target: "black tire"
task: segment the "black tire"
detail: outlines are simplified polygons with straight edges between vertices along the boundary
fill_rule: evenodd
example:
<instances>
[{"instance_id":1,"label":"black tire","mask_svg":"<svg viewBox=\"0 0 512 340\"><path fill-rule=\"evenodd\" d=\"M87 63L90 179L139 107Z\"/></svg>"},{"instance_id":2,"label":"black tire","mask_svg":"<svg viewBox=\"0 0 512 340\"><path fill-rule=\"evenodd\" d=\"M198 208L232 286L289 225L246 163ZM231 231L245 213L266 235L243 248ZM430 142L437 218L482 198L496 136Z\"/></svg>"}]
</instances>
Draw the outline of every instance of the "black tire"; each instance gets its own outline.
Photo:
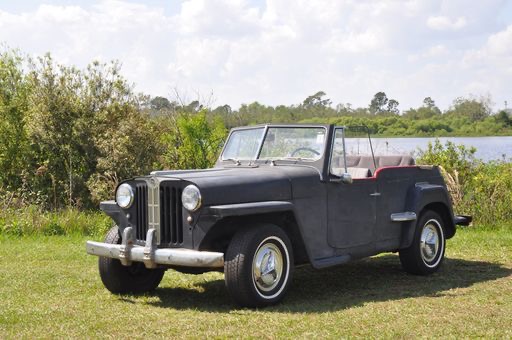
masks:
<instances>
[{"instance_id":1,"label":"black tire","mask_svg":"<svg viewBox=\"0 0 512 340\"><path fill-rule=\"evenodd\" d=\"M111 292L116 294L133 293L142 293L154 290L160 283L164 275L165 269L147 269L142 262L133 262L131 266L123 266L119 260L103 257L99 257L99 270L101 279L105 287ZM115 226L110 229L105 238L105 243L116 244L121 244L121 239L118 228L119 227Z\"/></svg>"},{"instance_id":2,"label":"black tire","mask_svg":"<svg viewBox=\"0 0 512 340\"><path fill-rule=\"evenodd\" d=\"M258 225L247 229L242 230L233 237L226 253L224 270L226 287L237 304L246 307L262 307L278 303L284 296L292 279L294 265L292 245L287 235L280 227L272 225ZM266 273L261 274L261 268L266 265Z\"/></svg>"},{"instance_id":3,"label":"black tire","mask_svg":"<svg viewBox=\"0 0 512 340\"><path fill-rule=\"evenodd\" d=\"M412 274L419 275L428 275L437 271L442 264L444 258L446 242L444 222L441 216L436 211L428 210L421 214L417 222L415 233L411 246L405 249L399 250L399 255L402 266L404 270Z\"/></svg>"}]
</instances>

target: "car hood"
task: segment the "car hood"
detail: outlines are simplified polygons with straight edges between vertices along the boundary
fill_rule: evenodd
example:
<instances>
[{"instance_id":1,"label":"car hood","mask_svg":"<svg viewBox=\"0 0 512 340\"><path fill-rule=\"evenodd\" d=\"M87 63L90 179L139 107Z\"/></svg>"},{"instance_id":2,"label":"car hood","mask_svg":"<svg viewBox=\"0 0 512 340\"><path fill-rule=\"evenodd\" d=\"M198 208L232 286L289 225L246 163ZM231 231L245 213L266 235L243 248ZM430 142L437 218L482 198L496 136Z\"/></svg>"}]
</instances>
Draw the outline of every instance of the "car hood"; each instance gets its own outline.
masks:
<instances>
[{"instance_id":1,"label":"car hood","mask_svg":"<svg viewBox=\"0 0 512 340\"><path fill-rule=\"evenodd\" d=\"M238 167L213 168L201 170L163 171L151 173L153 176L157 176L160 181L180 179L194 184L200 189L204 206L214 205L242 203L264 201L291 200L293 195L292 192L293 182L306 178L315 178L317 182L320 178L320 174L316 168L308 166L300 166L296 165L288 166L278 166Z\"/></svg>"}]
</instances>

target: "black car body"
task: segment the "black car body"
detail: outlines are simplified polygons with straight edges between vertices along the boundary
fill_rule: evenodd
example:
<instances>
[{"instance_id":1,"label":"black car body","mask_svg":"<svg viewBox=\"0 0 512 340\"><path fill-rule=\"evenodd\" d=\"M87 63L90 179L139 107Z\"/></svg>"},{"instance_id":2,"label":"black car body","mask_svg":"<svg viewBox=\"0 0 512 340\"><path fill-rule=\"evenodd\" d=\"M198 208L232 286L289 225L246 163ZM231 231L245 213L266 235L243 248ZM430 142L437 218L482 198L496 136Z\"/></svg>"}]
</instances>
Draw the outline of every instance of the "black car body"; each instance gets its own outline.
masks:
<instances>
[{"instance_id":1,"label":"black car body","mask_svg":"<svg viewBox=\"0 0 512 340\"><path fill-rule=\"evenodd\" d=\"M428 274L438 270L444 256L445 240L454 236L457 224L468 225L470 217L454 215L449 195L439 169L434 166L416 166L410 156L355 155L348 152L346 128L329 125L265 125L233 129L214 168L203 170L157 171L150 175L125 181L118 200L129 203L124 209L114 201L102 202L101 207L116 223L104 243L88 241L87 246L88 253L100 256L100 273L105 286L113 292L145 291L156 288L165 270L171 268L187 272L224 270L228 289L240 305L261 306L275 303L282 298L290 282L294 265L309 263L315 268L324 268L384 252L399 252L403 267L413 274Z\"/></svg>"}]
</instances>

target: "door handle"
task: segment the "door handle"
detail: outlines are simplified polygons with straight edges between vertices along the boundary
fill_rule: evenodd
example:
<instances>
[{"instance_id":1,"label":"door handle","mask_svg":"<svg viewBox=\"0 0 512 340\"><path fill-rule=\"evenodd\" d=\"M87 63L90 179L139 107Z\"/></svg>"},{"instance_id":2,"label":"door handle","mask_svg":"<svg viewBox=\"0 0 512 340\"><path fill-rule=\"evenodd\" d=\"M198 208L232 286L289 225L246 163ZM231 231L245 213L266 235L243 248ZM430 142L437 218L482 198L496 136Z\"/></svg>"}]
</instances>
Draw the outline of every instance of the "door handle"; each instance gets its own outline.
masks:
<instances>
[{"instance_id":1,"label":"door handle","mask_svg":"<svg viewBox=\"0 0 512 340\"><path fill-rule=\"evenodd\" d=\"M370 194L370 196L375 197L381 196L381 193L377 192Z\"/></svg>"}]
</instances>

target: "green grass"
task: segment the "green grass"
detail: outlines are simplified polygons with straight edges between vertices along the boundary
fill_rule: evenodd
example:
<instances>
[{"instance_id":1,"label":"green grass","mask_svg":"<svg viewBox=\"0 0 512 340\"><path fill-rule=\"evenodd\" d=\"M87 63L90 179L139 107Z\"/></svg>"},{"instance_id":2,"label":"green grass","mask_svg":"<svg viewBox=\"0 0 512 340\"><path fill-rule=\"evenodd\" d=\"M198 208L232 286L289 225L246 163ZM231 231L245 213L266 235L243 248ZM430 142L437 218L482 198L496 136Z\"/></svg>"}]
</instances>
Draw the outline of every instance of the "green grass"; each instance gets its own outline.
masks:
<instances>
[{"instance_id":1,"label":"green grass","mask_svg":"<svg viewBox=\"0 0 512 340\"><path fill-rule=\"evenodd\" d=\"M168 271L161 285L154 293L136 296L127 295L121 296L112 295L102 286L97 270L97 258L85 254L85 236L33 236L18 238L11 236L0 235L0 338L116 338L129 337L202 338L206 337L301 338L377 337L382 338L409 337L469 337L512 338L512 228L488 229L459 230L455 238L448 242L447 259L440 272L428 277L419 277L405 274L401 269L397 255L387 254L319 272L307 267L297 268L291 289L282 304L261 310L240 309L233 305L224 287L223 274L211 273L195 276Z\"/></svg>"},{"instance_id":2,"label":"green grass","mask_svg":"<svg viewBox=\"0 0 512 340\"><path fill-rule=\"evenodd\" d=\"M48 236L57 235L94 235L92 236L104 235L112 225L112 220L106 215L99 211L83 211L75 208L71 208L55 211L46 211L37 206L29 206L17 209L13 208L0 209L0 234L15 236L25 236L44 235Z\"/></svg>"}]
</instances>

